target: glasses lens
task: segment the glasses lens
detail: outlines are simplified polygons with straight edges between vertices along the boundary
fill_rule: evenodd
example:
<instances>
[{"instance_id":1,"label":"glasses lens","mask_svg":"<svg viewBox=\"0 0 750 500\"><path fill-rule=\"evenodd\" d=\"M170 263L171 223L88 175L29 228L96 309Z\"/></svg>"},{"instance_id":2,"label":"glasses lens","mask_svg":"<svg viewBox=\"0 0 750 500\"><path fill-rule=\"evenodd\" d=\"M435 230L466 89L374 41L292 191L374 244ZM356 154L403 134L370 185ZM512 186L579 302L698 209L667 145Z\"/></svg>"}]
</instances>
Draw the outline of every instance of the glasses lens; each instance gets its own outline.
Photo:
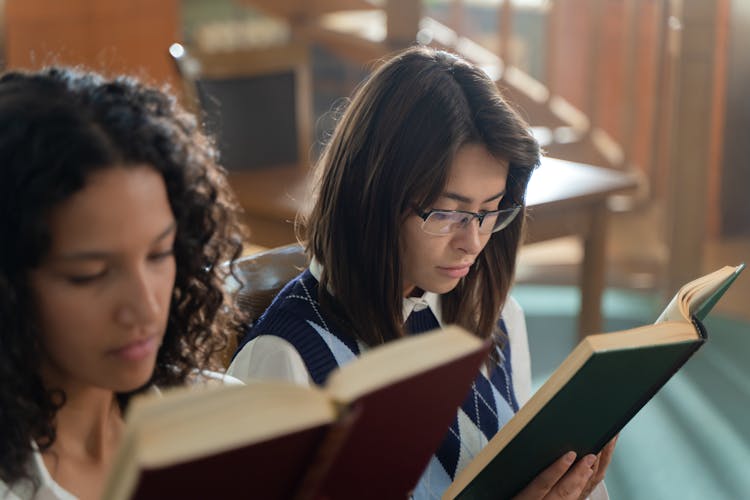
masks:
<instances>
[{"instance_id":1,"label":"glasses lens","mask_svg":"<svg viewBox=\"0 0 750 500\"><path fill-rule=\"evenodd\" d=\"M433 211L423 223L422 228L426 233L438 235L449 234L466 225L472 217L466 214L449 211Z\"/></svg>"},{"instance_id":2,"label":"glasses lens","mask_svg":"<svg viewBox=\"0 0 750 500\"><path fill-rule=\"evenodd\" d=\"M489 212L484 214L481 218L476 214L452 211L432 211L422 224L422 228L426 233L436 235L445 235L455 232L471 223L474 218L482 221L479 224L479 232L483 234L489 234L502 230L510 224L519 212L521 207L517 206L512 208Z\"/></svg>"},{"instance_id":3,"label":"glasses lens","mask_svg":"<svg viewBox=\"0 0 750 500\"><path fill-rule=\"evenodd\" d=\"M493 233L501 230L507 227L515 218L520 211L520 205L512 208L498 211L496 215L489 215L485 217L485 219L480 227L480 231L486 233Z\"/></svg>"}]
</instances>

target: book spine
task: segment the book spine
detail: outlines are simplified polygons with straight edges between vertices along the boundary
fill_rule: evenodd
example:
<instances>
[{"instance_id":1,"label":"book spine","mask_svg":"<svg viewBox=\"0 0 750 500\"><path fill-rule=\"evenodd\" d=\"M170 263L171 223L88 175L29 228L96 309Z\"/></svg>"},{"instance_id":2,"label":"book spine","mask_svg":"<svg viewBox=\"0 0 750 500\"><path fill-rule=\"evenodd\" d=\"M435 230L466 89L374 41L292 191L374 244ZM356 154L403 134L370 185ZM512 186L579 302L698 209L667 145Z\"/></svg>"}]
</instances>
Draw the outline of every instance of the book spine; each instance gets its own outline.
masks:
<instances>
[{"instance_id":1,"label":"book spine","mask_svg":"<svg viewBox=\"0 0 750 500\"><path fill-rule=\"evenodd\" d=\"M694 314L691 318L692 323L696 329L700 338L705 342L708 338L708 331L705 327L701 320Z\"/></svg>"},{"instance_id":2,"label":"book spine","mask_svg":"<svg viewBox=\"0 0 750 500\"><path fill-rule=\"evenodd\" d=\"M358 404L353 407L344 407L335 423L331 426L307 471L304 475L299 487L294 496L293 500L313 500L321 497L322 489L325 485L328 474L339 452L345 443L354 424L362 410Z\"/></svg>"}]
</instances>

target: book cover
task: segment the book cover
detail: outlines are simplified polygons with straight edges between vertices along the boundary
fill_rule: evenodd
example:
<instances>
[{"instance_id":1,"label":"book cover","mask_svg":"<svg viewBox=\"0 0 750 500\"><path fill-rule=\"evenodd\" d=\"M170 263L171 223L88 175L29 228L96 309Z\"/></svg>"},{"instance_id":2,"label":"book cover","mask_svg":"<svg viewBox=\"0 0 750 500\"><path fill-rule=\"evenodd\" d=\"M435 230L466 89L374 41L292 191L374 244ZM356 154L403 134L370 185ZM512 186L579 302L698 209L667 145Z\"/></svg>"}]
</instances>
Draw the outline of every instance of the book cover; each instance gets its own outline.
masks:
<instances>
[{"instance_id":1,"label":"book cover","mask_svg":"<svg viewBox=\"0 0 750 500\"><path fill-rule=\"evenodd\" d=\"M579 458L591 453L598 453L667 382L707 340L707 331L697 315L704 317L743 269L742 266L728 267L697 279L682 287L656 324L620 332L587 336L569 355L547 381L457 477L443 498L475 499L509 498L518 493L540 473L565 453L573 449Z\"/></svg>"},{"instance_id":2,"label":"book cover","mask_svg":"<svg viewBox=\"0 0 750 500\"><path fill-rule=\"evenodd\" d=\"M487 350L483 349L458 358L448 364L421 373L412 378L389 385L357 399L362 408L361 415L353 425L348 437L322 483L318 494L318 498L374 500L390 498L408 498L409 493L416 485L431 456L440 444L456 415L457 409L466 397L483 361L487 355Z\"/></svg>"},{"instance_id":3,"label":"book cover","mask_svg":"<svg viewBox=\"0 0 750 500\"><path fill-rule=\"evenodd\" d=\"M125 433L103 496L106 500L165 498L211 498L248 497L269 499L308 498L406 498L417 483L433 452L438 446L488 354L491 344L455 326L442 330L402 339L366 351L357 359L333 372L324 387L306 387L278 381L257 381L244 386L227 386L210 389L177 389L162 396L134 399L127 412Z\"/></svg>"}]
</instances>

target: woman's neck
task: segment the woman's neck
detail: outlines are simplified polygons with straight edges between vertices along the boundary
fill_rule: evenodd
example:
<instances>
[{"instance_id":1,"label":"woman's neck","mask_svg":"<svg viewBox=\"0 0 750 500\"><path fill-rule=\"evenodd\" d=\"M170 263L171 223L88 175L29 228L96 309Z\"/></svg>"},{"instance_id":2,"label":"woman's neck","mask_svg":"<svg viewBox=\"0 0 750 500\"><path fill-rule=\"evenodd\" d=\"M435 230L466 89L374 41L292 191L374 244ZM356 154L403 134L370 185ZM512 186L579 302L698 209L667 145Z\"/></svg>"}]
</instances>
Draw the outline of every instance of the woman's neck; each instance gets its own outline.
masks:
<instances>
[{"instance_id":1,"label":"woman's neck","mask_svg":"<svg viewBox=\"0 0 750 500\"><path fill-rule=\"evenodd\" d=\"M50 474L59 485L80 498L99 498L115 452L120 442L123 428L123 419L114 392L96 388L78 389L66 389L66 401L55 417L56 436L55 443L42 455L45 465Z\"/></svg>"},{"instance_id":2,"label":"woman's neck","mask_svg":"<svg viewBox=\"0 0 750 500\"><path fill-rule=\"evenodd\" d=\"M66 391L66 403L58 412L55 419L57 434L56 443L62 445L67 452L72 452L81 457L97 460L105 456L109 443L118 436L122 426L122 419L121 412L114 393L103 389L90 389L75 391Z\"/></svg>"}]
</instances>

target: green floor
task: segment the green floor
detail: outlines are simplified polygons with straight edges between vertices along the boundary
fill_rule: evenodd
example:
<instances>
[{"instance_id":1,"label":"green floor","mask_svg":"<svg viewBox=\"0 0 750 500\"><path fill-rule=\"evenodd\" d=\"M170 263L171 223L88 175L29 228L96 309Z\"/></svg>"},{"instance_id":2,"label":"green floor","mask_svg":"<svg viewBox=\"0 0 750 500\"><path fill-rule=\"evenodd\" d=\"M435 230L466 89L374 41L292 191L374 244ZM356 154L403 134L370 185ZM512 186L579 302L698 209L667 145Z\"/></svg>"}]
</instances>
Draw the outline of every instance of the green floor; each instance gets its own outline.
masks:
<instances>
[{"instance_id":1,"label":"green floor","mask_svg":"<svg viewBox=\"0 0 750 500\"><path fill-rule=\"evenodd\" d=\"M639 414L623 430L606 480L611 499L750 499L750 361L750 324L714 315L706 320L710 340ZM526 311L535 387L541 384L575 345L576 312L579 304L577 289L570 287L519 285L512 293ZM661 302L656 296L629 291L608 290L604 298L605 331L616 331L652 322L660 312Z\"/></svg>"}]
</instances>

